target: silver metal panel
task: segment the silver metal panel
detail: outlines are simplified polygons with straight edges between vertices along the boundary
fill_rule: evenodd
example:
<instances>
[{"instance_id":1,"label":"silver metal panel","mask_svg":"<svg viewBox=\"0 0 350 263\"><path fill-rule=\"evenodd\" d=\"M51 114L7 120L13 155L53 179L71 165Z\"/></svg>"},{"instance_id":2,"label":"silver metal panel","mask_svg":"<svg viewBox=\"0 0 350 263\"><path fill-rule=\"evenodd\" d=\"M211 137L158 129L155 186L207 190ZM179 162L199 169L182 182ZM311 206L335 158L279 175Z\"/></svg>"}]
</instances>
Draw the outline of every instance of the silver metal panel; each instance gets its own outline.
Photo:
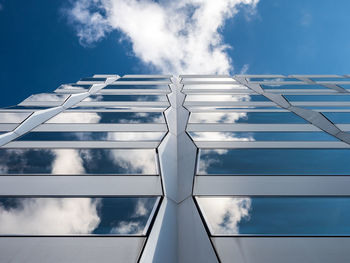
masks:
<instances>
[{"instance_id":1,"label":"silver metal panel","mask_svg":"<svg viewBox=\"0 0 350 263\"><path fill-rule=\"evenodd\" d=\"M0 124L0 131L11 131L15 129L18 125L19 124Z\"/></svg>"},{"instance_id":2,"label":"silver metal panel","mask_svg":"<svg viewBox=\"0 0 350 263\"><path fill-rule=\"evenodd\" d=\"M89 89L89 93L92 94L94 94L99 91L107 85L103 84L95 84Z\"/></svg>"},{"instance_id":3,"label":"silver metal panel","mask_svg":"<svg viewBox=\"0 0 350 263\"><path fill-rule=\"evenodd\" d=\"M178 263L178 244L177 217L177 211L176 204L171 200L165 197L162 202L156 218L151 231L148 238L143 252L140 259L139 263L162 263L166 262L173 263Z\"/></svg>"},{"instance_id":4,"label":"silver metal panel","mask_svg":"<svg viewBox=\"0 0 350 263\"><path fill-rule=\"evenodd\" d=\"M103 263L118 262L123 263L136 262L141 251L145 238L141 237L65 237L6 237L0 237L0 262L17 262L36 263L40 262L51 263L65 263L69 262L80 263L97 263L95 262Z\"/></svg>"},{"instance_id":5,"label":"silver metal panel","mask_svg":"<svg viewBox=\"0 0 350 263\"><path fill-rule=\"evenodd\" d=\"M0 146L2 146L6 144L19 136L19 135L13 132L10 132L0 135Z\"/></svg>"},{"instance_id":6,"label":"silver metal panel","mask_svg":"<svg viewBox=\"0 0 350 263\"><path fill-rule=\"evenodd\" d=\"M171 83L171 81L169 80L159 80L155 81L118 81L113 83L113 85L167 85Z\"/></svg>"},{"instance_id":7,"label":"silver metal panel","mask_svg":"<svg viewBox=\"0 0 350 263\"><path fill-rule=\"evenodd\" d=\"M338 141L195 141L197 147L202 148L335 148L339 149L346 148L350 148L350 145L346 143Z\"/></svg>"},{"instance_id":8,"label":"silver metal panel","mask_svg":"<svg viewBox=\"0 0 350 263\"><path fill-rule=\"evenodd\" d=\"M197 209L191 196L179 204L177 217L178 223L178 262L185 263L199 263L208 262L212 263L219 262L216 256L205 228L200 217Z\"/></svg>"},{"instance_id":9,"label":"silver metal panel","mask_svg":"<svg viewBox=\"0 0 350 263\"><path fill-rule=\"evenodd\" d=\"M159 145L159 141L15 141L7 144L2 148L110 148L129 149L138 148L142 149L149 148L155 148Z\"/></svg>"},{"instance_id":10,"label":"silver metal panel","mask_svg":"<svg viewBox=\"0 0 350 263\"><path fill-rule=\"evenodd\" d=\"M120 76L113 74L94 74L93 77L96 78L114 77L118 78Z\"/></svg>"},{"instance_id":11,"label":"silver metal panel","mask_svg":"<svg viewBox=\"0 0 350 263\"><path fill-rule=\"evenodd\" d=\"M0 176L0 195L22 195L57 196L61 195L65 196L123 196L162 195L162 190L159 176L139 176L135 175L129 176L105 176L101 175L91 176L56 176L52 175L44 176L13 176Z\"/></svg>"},{"instance_id":12,"label":"silver metal panel","mask_svg":"<svg viewBox=\"0 0 350 263\"><path fill-rule=\"evenodd\" d=\"M349 248L350 244L350 238L317 238L319 237L299 238L273 238L269 237L263 238L242 238L244 237L236 238L229 237L225 238L217 237L212 239L222 263L260 263L264 262L273 263L330 263L344 263L349 261L350 256L350 252Z\"/></svg>"},{"instance_id":13,"label":"silver metal panel","mask_svg":"<svg viewBox=\"0 0 350 263\"><path fill-rule=\"evenodd\" d=\"M70 96L62 105L63 108L66 109L71 107L84 99L90 95L89 92L85 92L83 93L75 94Z\"/></svg>"},{"instance_id":14,"label":"silver metal panel","mask_svg":"<svg viewBox=\"0 0 350 263\"><path fill-rule=\"evenodd\" d=\"M251 196L258 195L315 195L313 196L322 195L334 196L339 195L350 195L350 176L266 176L221 176L217 175L213 176L195 176L194 195L222 196L235 195Z\"/></svg>"},{"instance_id":15,"label":"silver metal panel","mask_svg":"<svg viewBox=\"0 0 350 263\"><path fill-rule=\"evenodd\" d=\"M27 132L56 115L63 111L65 109L62 107L55 107L53 108L52 108L35 112L30 116L15 129L14 132L20 135L22 135Z\"/></svg>"},{"instance_id":16,"label":"silver metal panel","mask_svg":"<svg viewBox=\"0 0 350 263\"><path fill-rule=\"evenodd\" d=\"M152 131L160 131L164 132L168 130L166 124L43 124L32 130L35 131L77 131L97 131L95 132L102 131L145 131L143 132Z\"/></svg>"},{"instance_id":17,"label":"silver metal panel","mask_svg":"<svg viewBox=\"0 0 350 263\"><path fill-rule=\"evenodd\" d=\"M211 131L321 131L320 129L310 124L230 124L187 124L187 131L206 131L210 132ZM349 125L345 128L350 129Z\"/></svg>"},{"instance_id":18,"label":"silver metal panel","mask_svg":"<svg viewBox=\"0 0 350 263\"><path fill-rule=\"evenodd\" d=\"M228 75L211 75L206 74L202 75L194 74L187 74L183 75L179 75L179 78L229 78L232 76Z\"/></svg>"}]
</instances>

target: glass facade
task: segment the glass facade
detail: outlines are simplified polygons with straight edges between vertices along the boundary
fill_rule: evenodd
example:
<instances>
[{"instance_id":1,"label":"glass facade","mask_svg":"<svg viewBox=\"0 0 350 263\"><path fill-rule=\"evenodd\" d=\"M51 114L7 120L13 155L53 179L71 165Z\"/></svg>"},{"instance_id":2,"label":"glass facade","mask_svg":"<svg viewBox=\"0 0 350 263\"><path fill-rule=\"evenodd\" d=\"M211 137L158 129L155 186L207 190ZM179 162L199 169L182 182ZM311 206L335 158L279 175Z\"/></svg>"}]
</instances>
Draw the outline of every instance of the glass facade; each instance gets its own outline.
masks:
<instances>
[{"instance_id":1,"label":"glass facade","mask_svg":"<svg viewBox=\"0 0 350 263\"><path fill-rule=\"evenodd\" d=\"M177 77L164 75L96 75L59 87L52 93L34 94L16 106L0 110L0 242L6 238L43 238L49 243L64 237L85 239L89 242L110 242L118 240L126 246L122 253L136 253L137 262L149 262L156 258L163 262L168 262L161 251L172 251L185 262L203 262L203 257L209 262L224 262L224 253L231 253L230 246L218 245L248 237L253 239L266 238L273 240L301 237L306 242L312 238L348 238L350 234L350 163L350 94L347 88L349 76L325 76L239 75L235 76L195 75L181 75ZM251 253L242 242L242 253ZM130 240L139 244L131 248ZM4 245L0 253L7 253Z\"/></svg>"}]
</instances>

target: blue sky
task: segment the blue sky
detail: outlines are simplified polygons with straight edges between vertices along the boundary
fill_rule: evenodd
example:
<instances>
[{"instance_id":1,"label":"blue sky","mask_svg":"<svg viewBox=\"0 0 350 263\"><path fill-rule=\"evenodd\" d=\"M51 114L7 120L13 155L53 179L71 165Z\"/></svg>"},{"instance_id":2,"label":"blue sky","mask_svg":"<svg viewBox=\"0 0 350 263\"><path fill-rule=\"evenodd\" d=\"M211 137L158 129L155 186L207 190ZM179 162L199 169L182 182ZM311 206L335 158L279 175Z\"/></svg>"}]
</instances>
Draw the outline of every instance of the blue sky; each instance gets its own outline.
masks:
<instances>
[{"instance_id":1,"label":"blue sky","mask_svg":"<svg viewBox=\"0 0 350 263\"><path fill-rule=\"evenodd\" d=\"M0 0L0 33L1 37L0 52L0 78L3 95L0 100L0 105L4 107L16 104L31 94L52 91L60 84L78 81L79 78L97 73L116 73L121 75L127 73L148 73L160 71L160 69L149 64L142 63L139 56L135 56L131 41L125 40L125 27L104 31L105 36L82 46L77 35L79 24L76 19L69 19L69 11L77 1L38 1ZM226 19L223 27L219 27L219 33L223 39L222 45L228 45L232 47L226 51L231 61L230 73L238 73L245 69L252 74L306 74L310 73L331 74L350 74L350 36L347 32L350 19L348 13L350 2L345 0L339 0L335 2L311 0L299 1L275 0L260 0L255 8L238 6L238 13ZM155 29L152 37L156 37L157 31ZM85 24L85 29L91 24ZM123 41L119 41L122 36Z\"/></svg>"}]
</instances>

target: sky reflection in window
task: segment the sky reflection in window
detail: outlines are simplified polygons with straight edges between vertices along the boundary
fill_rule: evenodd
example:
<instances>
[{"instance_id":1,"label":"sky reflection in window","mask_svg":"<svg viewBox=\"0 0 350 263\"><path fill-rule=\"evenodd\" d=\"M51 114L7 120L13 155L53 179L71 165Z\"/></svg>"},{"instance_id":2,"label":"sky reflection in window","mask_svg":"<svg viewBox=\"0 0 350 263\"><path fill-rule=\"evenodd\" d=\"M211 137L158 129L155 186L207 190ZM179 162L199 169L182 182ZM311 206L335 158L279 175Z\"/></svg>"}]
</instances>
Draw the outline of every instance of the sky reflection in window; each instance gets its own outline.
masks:
<instances>
[{"instance_id":1,"label":"sky reflection in window","mask_svg":"<svg viewBox=\"0 0 350 263\"><path fill-rule=\"evenodd\" d=\"M90 174L94 175L105 174L157 174L156 155L155 150L151 149L134 150L124 149L101 149L97 148L95 149L0 149L0 174L49 174L56 175L60 174L75 175L81 174L84 175Z\"/></svg>"},{"instance_id":2,"label":"sky reflection in window","mask_svg":"<svg viewBox=\"0 0 350 263\"><path fill-rule=\"evenodd\" d=\"M212 235L307 235L337 235L342 236L350 234L350 197L197 197L196 199L209 227Z\"/></svg>"},{"instance_id":3,"label":"sky reflection in window","mask_svg":"<svg viewBox=\"0 0 350 263\"><path fill-rule=\"evenodd\" d=\"M219 174L256 175L350 175L350 149L258 149L246 148L244 149L201 149L199 155L198 173L212 175Z\"/></svg>"},{"instance_id":4,"label":"sky reflection in window","mask_svg":"<svg viewBox=\"0 0 350 263\"><path fill-rule=\"evenodd\" d=\"M0 197L0 235L87 235L91 234L110 235L143 235L145 230L146 225L157 199L156 197L145 197L141 198L135 197L121 198L123 197L89 198L54 198L48 197L34 198Z\"/></svg>"}]
</instances>

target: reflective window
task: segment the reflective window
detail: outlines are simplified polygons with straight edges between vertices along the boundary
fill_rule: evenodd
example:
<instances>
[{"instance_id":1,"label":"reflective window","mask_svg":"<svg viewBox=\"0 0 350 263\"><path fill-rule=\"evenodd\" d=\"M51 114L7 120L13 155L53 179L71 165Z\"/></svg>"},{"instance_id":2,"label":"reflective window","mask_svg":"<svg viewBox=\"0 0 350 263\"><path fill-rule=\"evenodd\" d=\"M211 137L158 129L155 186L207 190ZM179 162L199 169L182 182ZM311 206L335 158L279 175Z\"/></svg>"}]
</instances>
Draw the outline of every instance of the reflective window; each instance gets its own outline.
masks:
<instances>
[{"instance_id":1,"label":"reflective window","mask_svg":"<svg viewBox=\"0 0 350 263\"><path fill-rule=\"evenodd\" d=\"M308 236L327 235L332 235L341 236L350 235L350 197L344 197L260 197L245 196L241 197L196 197L197 201L212 235L256 235L261 236L268 235L285 235L289 236L302 235Z\"/></svg>"},{"instance_id":2,"label":"reflective window","mask_svg":"<svg viewBox=\"0 0 350 263\"><path fill-rule=\"evenodd\" d=\"M250 90L247 87L241 84L213 84L207 83L205 84L186 84L184 85L184 89L246 89Z\"/></svg>"},{"instance_id":3,"label":"reflective window","mask_svg":"<svg viewBox=\"0 0 350 263\"><path fill-rule=\"evenodd\" d=\"M0 112L0 123L20 123L25 120L28 116L32 114L32 112Z\"/></svg>"},{"instance_id":4,"label":"reflective window","mask_svg":"<svg viewBox=\"0 0 350 263\"><path fill-rule=\"evenodd\" d=\"M42 101L48 102L51 101L62 101L62 102L66 100L70 95L69 94L65 94L47 93L40 93L42 94L37 94L33 95L23 101L27 102Z\"/></svg>"},{"instance_id":5,"label":"reflective window","mask_svg":"<svg viewBox=\"0 0 350 263\"><path fill-rule=\"evenodd\" d=\"M68 84L64 84L66 85L62 85L57 89L60 90L78 90L82 92L86 92L91 86L92 85L84 85Z\"/></svg>"},{"instance_id":6,"label":"reflective window","mask_svg":"<svg viewBox=\"0 0 350 263\"><path fill-rule=\"evenodd\" d=\"M147 221L151 219L153 207L157 204L157 197L131 197L125 198L121 197L75 198L39 197L24 198L18 197L0 197L0 235L87 235L91 234L98 235L145 235L148 227Z\"/></svg>"},{"instance_id":7,"label":"reflective window","mask_svg":"<svg viewBox=\"0 0 350 263\"><path fill-rule=\"evenodd\" d=\"M190 123L291 123L307 123L307 121L291 112L203 112L197 113L191 113L190 118Z\"/></svg>"},{"instance_id":8,"label":"reflective window","mask_svg":"<svg viewBox=\"0 0 350 263\"><path fill-rule=\"evenodd\" d=\"M49 120L45 123L165 123L165 118L161 112L62 112Z\"/></svg>"},{"instance_id":9,"label":"reflective window","mask_svg":"<svg viewBox=\"0 0 350 263\"><path fill-rule=\"evenodd\" d=\"M30 132L16 139L22 141L160 141L166 133L160 132Z\"/></svg>"},{"instance_id":10,"label":"reflective window","mask_svg":"<svg viewBox=\"0 0 350 263\"><path fill-rule=\"evenodd\" d=\"M169 87L166 85L117 85L109 84L111 85L107 85L104 89L167 89L168 91Z\"/></svg>"},{"instance_id":11,"label":"reflective window","mask_svg":"<svg viewBox=\"0 0 350 263\"><path fill-rule=\"evenodd\" d=\"M105 82L107 78L101 78L87 77L88 78L83 78L79 81L92 81L101 82Z\"/></svg>"},{"instance_id":12,"label":"reflective window","mask_svg":"<svg viewBox=\"0 0 350 263\"><path fill-rule=\"evenodd\" d=\"M195 81L216 82L235 82L236 80L232 78L228 77L213 77L203 78L204 77L199 78L191 77L181 78L181 82Z\"/></svg>"},{"instance_id":13,"label":"reflective window","mask_svg":"<svg viewBox=\"0 0 350 263\"><path fill-rule=\"evenodd\" d=\"M322 114L326 117L332 122L336 124L349 124L350 122L350 112L322 112Z\"/></svg>"},{"instance_id":14,"label":"reflective window","mask_svg":"<svg viewBox=\"0 0 350 263\"><path fill-rule=\"evenodd\" d=\"M115 81L163 81L161 82L168 81L170 84L170 79L168 78L126 78L122 77L124 78L120 78Z\"/></svg>"},{"instance_id":15,"label":"reflective window","mask_svg":"<svg viewBox=\"0 0 350 263\"><path fill-rule=\"evenodd\" d=\"M350 175L350 162L349 164L350 153L350 149L259 149L246 148L242 149L201 149L199 155L198 174L226 174L249 175Z\"/></svg>"},{"instance_id":16,"label":"reflective window","mask_svg":"<svg viewBox=\"0 0 350 263\"><path fill-rule=\"evenodd\" d=\"M350 81L350 78L336 77L320 77L316 78L310 78L311 80L316 81L333 81L331 82L336 81Z\"/></svg>"},{"instance_id":17,"label":"reflective window","mask_svg":"<svg viewBox=\"0 0 350 263\"><path fill-rule=\"evenodd\" d=\"M249 81L269 82L273 81L274 82L295 81L300 81L299 79L293 78L280 78L276 77L266 78L254 77L256 78L247 78L248 82Z\"/></svg>"},{"instance_id":18,"label":"reflective window","mask_svg":"<svg viewBox=\"0 0 350 263\"><path fill-rule=\"evenodd\" d=\"M233 95L219 95L213 94L209 95L205 94L206 95L201 95L195 94L197 95L187 95L186 97L186 101L206 101L210 102L215 101L234 101L232 102L241 101L271 101L265 97L261 95L255 95L251 94L247 95L241 95L237 94Z\"/></svg>"},{"instance_id":19,"label":"reflective window","mask_svg":"<svg viewBox=\"0 0 350 263\"><path fill-rule=\"evenodd\" d=\"M285 98L290 101L350 101L350 94L348 95L284 95Z\"/></svg>"},{"instance_id":20,"label":"reflective window","mask_svg":"<svg viewBox=\"0 0 350 263\"><path fill-rule=\"evenodd\" d=\"M324 132L249 132L190 132L189 133L193 140L198 141L339 141L335 137L328 134Z\"/></svg>"},{"instance_id":21,"label":"reflective window","mask_svg":"<svg viewBox=\"0 0 350 263\"><path fill-rule=\"evenodd\" d=\"M264 89L322 89L327 91L331 89L328 88L320 85L285 85L275 84L277 85L270 85L272 84L266 85L264 84L260 86Z\"/></svg>"},{"instance_id":22,"label":"reflective window","mask_svg":"<svg viewBox=\"0 0 350 263\"><path fill-rule=\"evenodd\" d=\"M105 174L157 174L156 157L155 150L151 149L136 150L122 149L47 149L8 149L0 148L0 174L65 174L69 175L84 174L90 174L94 175Z\"/></svg>"},{"instance_id":23,"label":"reflective window","mask_svg":"<svg viewBox=\"0 0 350 263\"><path fill-rule=\"evenodd\" d=\"M87 102L98 101L167 101L167 97L164 95L92 95L82 100Z\"/></svg>"}]
</instances>

